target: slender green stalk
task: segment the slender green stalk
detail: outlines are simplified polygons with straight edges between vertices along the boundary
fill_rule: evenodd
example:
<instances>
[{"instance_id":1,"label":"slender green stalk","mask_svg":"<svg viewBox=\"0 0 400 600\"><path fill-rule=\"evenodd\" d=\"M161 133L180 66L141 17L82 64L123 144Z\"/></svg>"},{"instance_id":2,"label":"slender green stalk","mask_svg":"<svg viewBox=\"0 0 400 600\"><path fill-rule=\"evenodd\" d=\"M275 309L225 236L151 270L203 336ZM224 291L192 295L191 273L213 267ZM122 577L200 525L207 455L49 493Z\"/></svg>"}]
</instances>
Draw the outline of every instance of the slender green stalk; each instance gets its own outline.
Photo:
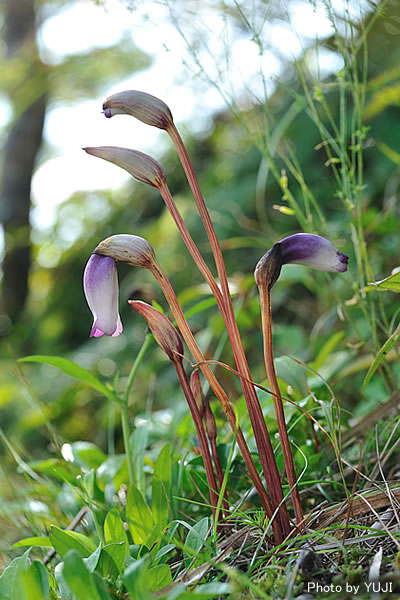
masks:
<instances>
[{"instance_id":1,"label":"slender green stalk","mask_svg":"<svg viewBox=\"0 0 400 600\"><path fill-rule=\"evenodd\" d=\"M120 405L123 440L128 469L129 479L130 484L134 483L135 478L134 473L133 459L130 446L129 408L128 407L129 395L139 367L152 341L153 337L150 333L148 333L137 355L129 374L122 401Z\"/></svg>"},{"instance_id":2,"label":"slender green stalk","mask_svg":"<svg viewBox=\"0 0 400 600\"><path fill-rule=\"evenodd\" d=\"M126 458L128 467L129 481L130 484L134 483L134 472L133 459L130 446L130 433L129 420L128 407L125 403L120 405L121 415L121 421L123 437L123 441L124 445Z\"/></svg>"},{"instance_id":3,"label":"slender green stalk","mask_svg":"<svg viewBox=\"0 0 400 600\"><path fill-rule=\"evenodd\" d=\"M147 351L151 344L153 338L152 334L148 333L139 351L130 371L124 393L123 400L124 405L128 406L130 392L139 367Z\"/></svg>"}]
</instances>

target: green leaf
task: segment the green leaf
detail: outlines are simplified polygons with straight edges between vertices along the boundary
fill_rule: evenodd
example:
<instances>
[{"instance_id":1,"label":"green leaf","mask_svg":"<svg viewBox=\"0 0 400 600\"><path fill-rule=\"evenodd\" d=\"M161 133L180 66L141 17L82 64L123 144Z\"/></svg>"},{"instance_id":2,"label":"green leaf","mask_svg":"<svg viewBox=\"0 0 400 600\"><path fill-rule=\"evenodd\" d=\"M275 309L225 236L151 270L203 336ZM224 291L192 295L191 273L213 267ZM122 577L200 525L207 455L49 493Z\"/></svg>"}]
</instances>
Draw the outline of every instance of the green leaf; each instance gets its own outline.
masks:
<instances>
[{"instance_id":1,"label":"green leaf","mask_svg":"<svg viewBox=\"0 0 400 600\"><path fill-rule=\"evenodd\" d=\"M202 312L207 309L216 304L216 301L214 297L210 298L207 298L200 301L193 306L188 310L185 313L185 318L187 319L197 314Z\"/></svg>"},{"instance_id":2,"label":"green leaf","mask_svg":"<svg viewBox=\"0 0 400 600\"><path fill-rule=\"evenodd\" d=\"M148 427L145 425L141 425L134 430L130 437L130 450L134 460L134 483L143 494L145 490L144 471L143 469L144 453L148 438Z\"/></svg>"},{"instance_id":3,"label":"green leaf","mask_svg":"<svg viewBox=\"0 0 400 600\"><path fill-rule=\"evenodd\" d=\"M76 600L75 596L73 595L64 579L63 574L64 563L60 561L55 567L54 574L60 593L62 600Z\"/></svg>"},{"instance_id":4,"label":"green leaf","mask_svg":"<svg viewBox=\"0 0 400 600\"><path fill-rule=\"evenodd\" d=\"M117 509L111 509L108 513L105 519L104 526L104 530L105 540L106 544L113 544L123 542L123 548L126 556L129 554L129 544L127 536L122 519Z\"/></svg>"},{"instance_id":5,"label":"green leaf","mask_svg":"<svg viewBox=\"0 0 400 600\"><path fill-rule=\"evenodd\" d=\"M161 533L168 523L169 509L168 500L171 482L171 467L170 444L166 444L160 452L155 465L152 481L152 512L154 521L157 527L158 532Z\"/></svg>"},{"instance_id":6,"label":"green leaf","mask_svg":"<svg viewBox=\"0 0 400 600\"><path fill-rule=\"evenodd\" d=\"M49 600L49 579L47 571L44 565L39 561L35 559L30 566L27 572L23 574L24 592L24 600Z\"/></svg>"},{"instance_id":7,"label":"green leaf","mask_svg":"<svg viewBox=\"0 0 400 600\"><path fill-rule=\"evenodd\" d=\"M307 374L305 367L304 367L288 356L281 356L275 360L275 365L277 373L277 376L290 386L303 398L308 395Z\"/></svg>"},{"instance_id":8,"label":"green leaf","mask_svg":"<svg viewBox=\"0 0 400 600\"><path fill-rule=\"evenodd\" d=\"M76 550L70 550L65 556L63 571L62 572L64 580L73 594L80 600L102 600L96 586L92 575L86 567L81 557Z\"/></svg>"},{"instance_id":9,"label":"green leaf","mask_svg":"<svg viewBox=\"0 0 400 600\"><path fill-rule=\"evenodd\" d=\"M172 578L170 568L167 564L162 564L153 567L149 569L146 575L147 584L152 592L154 592L172 583Z\"/></svg>"},{"instance_id":10,"label":"green leaf","mask_svg":"<svg viewBox=\"0 0 400 600\"><path fill-rule=\"evenodd\" d=\"M125 458L125 455L112 455L107 458L97 469L96 474L96 480L98 485L100 489L104 490L106 484L112 482L115 476L118 472Z\"/></svg>"},{"instance_id":11,"label":"green leaf","mask_svg":"<svg viewBox=\"0 0 400 600\"><path fill-rule=\"evenodd\" d=\"M58 554L63 558L67 552L72 549L76 550L81 557L86 558L96 550L96 546L89 538L84 535L74 531L68 531L64 530L52 525L49 537L53 547Z\"/></svg>"},{"instance_id":12,"label":"green leaf","mask_svg":"<svg viewBox=\"0 0 400 600\"><path fill-rule=\"evenodd\" d=\"M147 555L142 558L131 563L126 569L123 575L121 576L122 580L128 591L130 598L139 600L150 600L152 596L150 589L147 583L147 577L149 560L149 556Z\"/></svg>"},{"instance_id":13,"label":"green leaf","mask_svg":"<svg viewBox=\"0 0 400 600\"><path fill-rule=\"evenodd\" d=\"M128 490L126 506L126 518L131 535L135 544L143 544L155 527L152 514L142 495L135 485L131 484Z\"/></svg>"},{"instance_id":14,"label":"green leaf","mask_svg":"<svg viewBox=\"0 0 400 600\"><path fill-rule=\"evenodd\" d=\"M205 517L189 529L185 542L185 546L184 551L187 557L192 558L198 552L206 540L209 527L208 521L208 517Z\"/></svg>"},{"instance_id":15,"label":"green leaf","mask_svg":"<svg viewBox=\"0 0 400 600\"><path fill-rule=\"evenodd\" d=\"M311 365L314 370L318 371L320 367L321 367L334 351L337 345L344 336L346 334L342 331L339 331L331 336L329 339L324 345Z\"/></svg>"},{"instance_id":16,"label":"green leaf","mask_svg":"<svg viewBox=\"0 0 400 600\"><path fill-rule=\"evenodd\" d=\"M45 547L53 547L49 537L44 537L39 536L35 537L26 538L15 543L11 548L11 550L20 547L30 547L34 546Z\"/></svg>"},{"instance_id":17,"label":"green leaf","mask_svg":"<svg viewBox=\"0 0 400 600\"><path fill-rule=\"evenodd\" d=\"M116 579L122 571L123 569L126 553L123 542L110 544L104 546L101 552L99 563L100 570L104 577L109 577Z\"/></svg>"},{"instance_id":18,"label":"green leaf","mask_svg":"<svg viewBox=\"0 0 400 600\"><path fill-rule=\"evenodd\" d=\"M101 543L100 543L96 549L89 557L85 558L83 558L83 561L86 567L90 573L94 572L98 564L102 548Z\"/></svg>"},{"instance_id":19,"label":"green leaf","mask_svg":"<svg viewBox=\"0 0 400 600\"><path fill-rule=\"evenodd\" d=\"M29 557L30 549L29 549L21 556L16 558L9 564L0 577L0 596L1 600L21 600L23 592L23 576L28 570L30 563Z\"/></svg>"},{"instance_id":20,"label":"green leaf","mask_svg":"<svg viewBox=\"0 0 400 600\"><path fill-rule=\"evenodd\" d=\"M117 397L112 390L107 387L98 380L91 372L77 364L67 359L55 356L32 355L19 359L19 362L33 362L47 364L55 367L61 370L65 373L98 391L108 398L113 401L118 401Z\"/></svg>"},{"instance_id":21,"label":"green leaf","mask_svg":"<svg viewBox=\"0 0 400 600\"><path fill-rule=\"evenodd\" d=\"M370 366L362 386L362 395L364 392L366 387L377 369L385 358L388 353L395 344L399 341L400 337L400 323L394 332L383 345L377 354Z\"/></svg>"},{"instance_id":22,"label":"green leaf","mask_svg":"<svg viewBox=\"0 0 400 600\"><path fill-rule=\"evenodd\" d=\"M400 292L400 271L399 271L382 280L375 282L368 283L368 285L382 291L388 291Z\"/></svg>"},{"instance_id":23,"label":"green leaf","mask_svg":"<svg viewBox=\"0 0 400 600\"><path fill-rule=\"evenodd\" d=\"M75 463L80 466L91 469L96 469L105 461L107 457L101 449L97 447L94 443L85 441L78 441L71 444L71 451L73 455Z\"/></svg>"}]
</instances>

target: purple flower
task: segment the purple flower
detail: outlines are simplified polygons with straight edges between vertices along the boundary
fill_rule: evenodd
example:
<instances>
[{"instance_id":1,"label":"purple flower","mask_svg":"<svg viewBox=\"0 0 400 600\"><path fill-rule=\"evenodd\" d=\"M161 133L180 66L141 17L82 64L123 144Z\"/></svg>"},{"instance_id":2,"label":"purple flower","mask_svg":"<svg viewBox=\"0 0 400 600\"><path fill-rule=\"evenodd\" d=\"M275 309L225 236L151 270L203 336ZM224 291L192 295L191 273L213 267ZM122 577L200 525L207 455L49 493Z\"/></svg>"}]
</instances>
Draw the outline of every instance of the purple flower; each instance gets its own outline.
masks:
<instances>
[{"instance_id":1,"label":"purple flower","mask_svg":"<svg viewBox=\"0 0 400 600\"><path fill-rule=\"evenodd\" d=\"M304 233L298 233L285 238L278 243L281 249L282 264L296 263L301 264L320 271L337 272L345 272L347 269L348 257L336 249L329 240L317 235Z\"/></svg>"},{"instance_id":2,"label":"purple flower","mask_svg":"<svg viewBox=\"0 0 400 600\"><path fill-rule=\"evenodd\" d=\"M92 254L87 264L85 269L83 282L85 295L90 309L93 315L94 319L93 325L91 330L90 337L99 337L105 334L111 336L117 336L121 333L123 329L118 310L118 298L119 294L118 285L117 268L114 259L97 254Z\"/></svg>"},{"instance_id":3,"label":"purple flower","mask_svg":"<svg viewBox=\"0 0 400 600\"><path fill-rule=\"evenodd\" d=\"M317 270L332 272L345 272L347 269L348 257L336 249L330 241L318 235L303 233L298 233L287 237L277 243L261 258L256 267L255 273L255 277L257 285L264 283L271 289L280 275L281 267L285 264L295 263L304 265Z\"/></svg>"}]
</instances>

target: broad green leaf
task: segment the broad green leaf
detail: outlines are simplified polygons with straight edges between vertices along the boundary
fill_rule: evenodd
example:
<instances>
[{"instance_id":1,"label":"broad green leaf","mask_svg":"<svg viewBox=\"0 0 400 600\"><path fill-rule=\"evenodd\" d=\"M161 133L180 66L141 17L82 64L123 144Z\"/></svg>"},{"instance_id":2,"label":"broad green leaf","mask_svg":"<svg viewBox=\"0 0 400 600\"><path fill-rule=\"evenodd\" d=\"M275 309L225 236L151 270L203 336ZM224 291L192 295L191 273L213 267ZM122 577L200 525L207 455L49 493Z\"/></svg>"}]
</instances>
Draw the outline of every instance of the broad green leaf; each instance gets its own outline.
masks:
<instances>
[{"instance_id":1,"label":"broad green leaf","mask_svg":"<svg viewBox=\"0 0 400 600\"><path fill-rule=\"evenodd\" d=\"M290 386L303 398L308 395L307 376L307 371L304 367L288 356L281 356L275 360L275 365L277 373L277 376Z\"/></svg>"},{"instance_id":2,"label":"broad green leaf","mask_svg":"<svg viewBox=\"0 0 400 600\"><path fill-rule=\"evenodd\" d=\"M54 574L61 596L61 600L76 600L76 597L72 593L63 577L63 573L64 563L60 561L55 567Z\"/></svg>"},{"instance_id":3,"label":"broad green leaf","mask_svg":"<svg viewBox=\"0 0 400 600\"><path fill-rule=\"evenodd\" d=\"M117 397L112 390L107 387L91 373L91 372L70 360L55 356L34 355L20 358L18 362L33 362L47 364L55 367L61 370L65 373L98 391L108 398L113 401L118 401Z\"/></svg>"},{"instance_id":4,"label":"broad green leaf","mask_svg":"<svg viewBox=\"0 0 400 600\"><path fill-rule=\"evenodd\" d=\"M126 555L129 554L129 544L127 536L122 519L117 509L111 509L108 513L105 519L104 526L104 532L105 540L106 544L113 544L123 542L123 548Z\"/></svg>"},{"instance_id":5,"label":"broad green leaf","mask_svg":"<svg viewBox=\"0 0 400 600\"><path fill-rule=\"evenodd\" d=\"M147 584L152 592L154 592L172 583L172 578L169 565L165 564L161 564L153 567L149 569L146 575Z\"/></svg>"},{"instance_id":6,"label":"broad green leaf","mask_svg":"<svg viewBox=\"0 0 400 600\"><path fill-rule=\"evenodd\" d=\"M400 272L397 272L382 280L374 282L369 283L367 285L375 288L379 290L386 291L400 292Z\"/></svg>"},{"instance_id":7,"label":"broad green leaf","mask_svg":"<svg viewBox=\"0 0 400 600\"><path fill-rule=\"evenodd\" d=\"M104 577L110 577L114 579L117 578L123 569L126 553L123 542L119 543L108 544L102 549L99 562L99 567Z\"/></svg>"},{"instance_id":8,"label":"broad green leaf","mask_svg":"<svg viewBox=\"0 0 400 600\"><path fill-rule=\"evenodd\" d=\"M0 577L0 596L1 600L21 600L23 591L23 576L27 571L30 565L29 554L31 549L29 549L21 556L16 558L9 564Z\"/></svg>"},{"instance_id":9,"label":"broad green leaf","mask_svg":"<svg viewBox=\"0 0 400 600\"><path fill-rule=\"evenodd\" d=\"M187 319L207 309L216 304L216 301L214 297L210 298L208 298L204 299L197 303L188 310L185 313L185 318Z\"/></svg>"},{"instance_id":10,"label":"broad green leaf","mask_svg":"<svg viewBox=\"0 0 400 600\"><path fill-rule=\"evenodd\" d=\"M86 558L96 550L96 546L89 538L84 535L74 531L68 531L64 530L52 525L49 537L53 547L58 554L63 558L67 552L72 549L76 550L81 557Z\"/></svg>"},{"instance_id":11,"label":"broad green leaf","mask_svg":"<svg viewBox=\"0 0 400 600\"><path fill-rule=\"evenodd\" d=\"M151 600L152 596L150 589L147 583L147 577L149 560L149 556L147 555L142 558L131 563L125 570L125 571L121 577L124 584L129 594L130 598L137 600Z\"/></svg>"},{"instance_id":12,"label":"broad green leaf","mask_svg":"<svg viewBox=\"0 0 400 600\"><path fill-rule=\"evenodd\" d=\"M346 334L342 331L339 331L331 336L329 339L324 345L311 365L313 369L318 371L320 367L321 367L334 351L337 345L344 336Z\"/></svg>"},{"instance_id":13,"label":"broad green leaf","mask_svg":"<svg viewBox=\"0 0 400 600\"><path fill-rule=\"evenodd\" d=\"M115 476L118 472L125 458L125 455L114 455L109 457L97 468L96 475L96 480L99 487L104 490L106 484L112 482Z\"/></svg>"},{"instance_id":14,"label":"broad green leaf","mask_svg":"<svg viewBox=\"0 0 400 600\"><path fill-rule=\"evenodd\" d=\"M85 441L78 441L71 444L71 451L74 458L74 462L80 466L86 467L90 469L96 469L105 461L107 457L102 450L93 443Z\"/></svg>"},{"instance_id":15,"label":"broad green leaf","mask_svg":"<svg viewBox=\"0 0 400 600\"><path fill-rule=\"evenodd\" d=\"M74 485L76 484L76 476L79 472L76 466L71 463L67 463L63 460L53 458L49 458L42 461L33 461L29 462L29 467L34 470L55 478L61 481L66 481Z\"/></svg>"},{"instance_id":16,"label":"broad green leaf","mask_svg":"<svg viewBox=\"0 0 400 600\"><path fill-rule=\"evenodd\" d=\"M83 558L83 561L86 567L90 573L94 572L98 564L102 548L101 543L100 543L96 549L89 557L85 558Z\"/></svg>"},{"instance_id":17,"label":"broad green leaf","mask_svg":"<svg viewBox=\"0 0 400 600\"><path fill-rule=\"evenodd\" d=\"M26 538L15 543L11 548L11 550L20 547L30 547L34 546L45 547L53 547L49 537L44 537L39 536L35 537Z\"/></svg>"},{"instance_id":18,"label":"broad green leaf","mask_svg":"<svg viewBox=\"0 0 400 600\"><path fill-rule=\"evenodd\" d=\"M126 518L131 535L135 544L143 544L151 532L153 531L154 525L152 514L142 495L135 485L131 484L128 490L126 506Z\"/></svg>"},{"instance_id":19,"label":"broad green leaf","mask_svg":"<svg viewBox=\"0 0 400 600\"><path fill-rule=\"evenodd\" d=\"M184 551L187 556L191 558L198 552L206 540L209 526L208 521L208 517L205 517L189 529L185 542L185 546Z\"/></svg>"},{"instance_id":20,"label":"broad green leaf","mask_svg":"<svg viewBox=\"0 0 400 600\"><path fill-rule=\"evenodd\" d=\"M73 594L80 600L102 600L94 581L93 576L86 567L81 557L76 550L70 550L65 556L63 571L62 572L64 580Z\"/></svg>"},{"instance_id":21,"label":"broad green leaf","mask_svg":"<svg viewBox=\"0 0 400 600\"><path fill-rule=\"evenodd\" d=\"M39 560L34 560L27 571L23 574L24 592L24 600L49 600L49 579L47 571L44 565Z\"/></svg>"},{"instance_id":22,"label":"broad green leaf","mask_svg":"<svg viewBox=\"0 0 400 600\"><path fill-rule=\"evenodd\" d=\"M169 510L168 499L171 482L171 468L170 445L166 444L161 450L155 464L152 482L152 510L153 518L159 533L163 530L168 523Z\"/></svg>"},{"instance_id":23,"label":"broad green leaf","mask_svg":"<svg viewBox=\"0 0 400 600\"><path fill-rule=\"evenodd\" d=\"M377 369L393 346L399 341L400 337L400 324L394 332L383 345L377 354L369 368L362 387L362 395L364 392L366 387Z\"/></svg>"},{"instance_id":24,"label":"broad green leaf","mask_svg":"<svg viewBox=\"0 0 400 600\"><path fill-rule=\"evenodd\" d=\"M176 548L176 545L174 544L167 544L161 548L159 549L157 553L154 560L157 561L164 556Z\"/></svg>"}]
</instances>

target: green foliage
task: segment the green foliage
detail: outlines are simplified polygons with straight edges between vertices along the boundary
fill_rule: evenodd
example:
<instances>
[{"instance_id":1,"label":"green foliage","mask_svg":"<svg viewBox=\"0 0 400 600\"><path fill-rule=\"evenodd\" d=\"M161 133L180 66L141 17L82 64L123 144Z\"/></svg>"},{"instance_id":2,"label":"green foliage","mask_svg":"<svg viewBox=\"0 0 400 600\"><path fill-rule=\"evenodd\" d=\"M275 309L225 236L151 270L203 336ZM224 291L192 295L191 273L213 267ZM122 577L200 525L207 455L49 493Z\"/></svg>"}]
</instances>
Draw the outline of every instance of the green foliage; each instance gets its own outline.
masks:
<instances>
[{"instance_id":1,"label":"green foliage","mask_svg":"<svg viewBox=\"0 0 400 600\"><path fill-rule=\"evenodd\" d=\"M208 394L217 421L218 447L231 511L232 531L249 530L249 542L238 541L218 565L220 530L211 528L208 492L203 463L197 452L198 442L172 368L153 343L128 384L145 331L124 302L131 297L153 300L168 315L167 304L148 273L123 266L119 270L124 337L86 341L91 320L80 290L83 265L99 240L120 230L148 237L169 276L204 355L234 367L234 357L214 299L185 254L180 239L155 191L137 187L112 192L78 193L59 208L58 221L51 232L35 231L34 257L56 248L60 260L50 268L36 261L31 274L31 299L25 316L9 335L14 356L28 355L16 362L4 345L0 381L1 438L4 448L0 492L6 533L1 546L5 567L0 579L0 598L6 600L154 599L154 591L167 600L184 600L194 594L201 598L290 598L300 594L304 583L295 558L309 538L341 572L336 581L361 581L373 558L361 543L353 553L345 543L346 535L367 535L385 546L393 565L400 561L390 533L363 530L350 522L312 531L284 543L279 550L271 548L269 528L230 431L215 399ZM252 272L259 257L280 238L299 229L329 236L350 258L350 273L336 278L294 265L285 266L273 293L274 343L280 389L286 399L285 412L305 511L312 514L320 503L340 503L362 491L380 464L385 476L397 477L395 433L399 422L389 401L398 393L399 311L392 294L400 289L398 266L398 157L395 121L398 102L399 45L387 37L388 18L370 13L358 28L345 17L333 36L308 49L277 83L272 95L243 110L243 99L228 98L228 110L215 118L212 130L188 143L224 252L238 321L254 381L265 386L259 308ZM125 42L119 46L69 58L51 71L54 97L73 100L120 79L133 68L145 67L146 59ZM164 156L168 181L195 241L211 266L210 252L174 153ZM239 378L220 365L211 365L232 399L259 472L261 467ZM259 24L248 18L250 7L240 2L231 11L240 32L250 32L262 51L265 16L258 14ZM280 470L283 466L271 395L260 389L258 393ZM312 69L312 55L323 49L342 57L342 67L326 78ZM3 80L14 88L19 74L8 65ZM81 233L67 245L62 234L78 226ZM73 531L67 528L84 505L87 511ZM399 7L388 1L388 13L396 20ZM353 435L353 422L361 417L358 433ZM50 548L57 554L43 563L43 559ZM363 437L363 456L360 451L356 435Z\"/></svg>"}]
</instances>

